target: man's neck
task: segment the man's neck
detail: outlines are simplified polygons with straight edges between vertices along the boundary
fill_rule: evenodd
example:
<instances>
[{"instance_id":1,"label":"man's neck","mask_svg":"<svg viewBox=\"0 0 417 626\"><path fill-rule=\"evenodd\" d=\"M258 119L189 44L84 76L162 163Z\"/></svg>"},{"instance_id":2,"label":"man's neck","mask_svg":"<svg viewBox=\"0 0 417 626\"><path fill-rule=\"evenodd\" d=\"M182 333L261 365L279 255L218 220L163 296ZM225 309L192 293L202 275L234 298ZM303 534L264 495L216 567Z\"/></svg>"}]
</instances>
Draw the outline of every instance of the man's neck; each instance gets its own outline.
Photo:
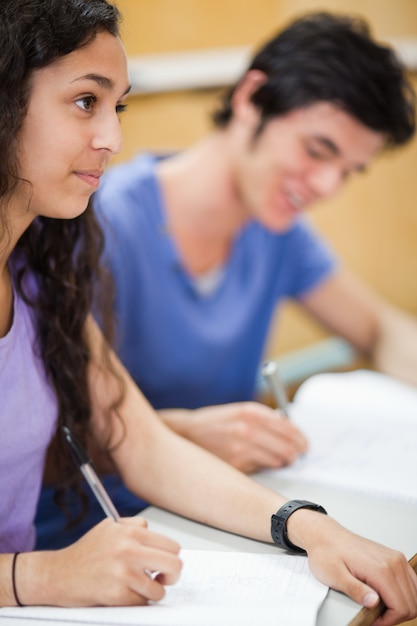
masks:
<instances>
[{"instance_id":1,"label":"man's neck","mask_svg":"<svg viewBox=\"0 0 417 626\"><path fill-rule=\"evenodd\" d=\"M232 168L227 139L221 131L210 135L200 143L185 151L160 163L157 174L161 184L164 199L168 230L176 244L185 267L192 273L197 274L206 272L226 262L233 240L247 219L235 193Z\"/></svg>"}]
</instances>

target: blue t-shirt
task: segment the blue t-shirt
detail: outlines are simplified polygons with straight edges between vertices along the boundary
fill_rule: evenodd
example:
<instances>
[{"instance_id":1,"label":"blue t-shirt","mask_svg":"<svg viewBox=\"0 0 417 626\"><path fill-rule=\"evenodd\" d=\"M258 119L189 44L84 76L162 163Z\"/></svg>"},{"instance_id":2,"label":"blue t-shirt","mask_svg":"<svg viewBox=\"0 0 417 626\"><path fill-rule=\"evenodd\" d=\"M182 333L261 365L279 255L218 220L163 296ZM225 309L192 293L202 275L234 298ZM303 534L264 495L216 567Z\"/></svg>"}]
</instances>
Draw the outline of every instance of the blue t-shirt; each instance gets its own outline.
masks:
<instances>
[{"instance_id":1,"label":"blue t-shirt","mask_svg":"<svg viewBox=\"0 0 417 626\"><path fill-rule=\"evenodd\" d=\"M116 283L116 310L118 321L118 354L154 408L190 408L253 399L258 369L264 350L269 326L277 305L283 298L298 298L318 286L334 269L334 260L329 250L301 219L285 234L273 234L254 221L247 223L235 240L217 288L207 295L201 295L192 279L182 267L176 247L167 230L163 197L155 170L158 158L149 154L142 154L128 162L112 167L103 178L101 187L94 196L94 205L106 233L106 254Z\"/></svg>"}]
</instances>

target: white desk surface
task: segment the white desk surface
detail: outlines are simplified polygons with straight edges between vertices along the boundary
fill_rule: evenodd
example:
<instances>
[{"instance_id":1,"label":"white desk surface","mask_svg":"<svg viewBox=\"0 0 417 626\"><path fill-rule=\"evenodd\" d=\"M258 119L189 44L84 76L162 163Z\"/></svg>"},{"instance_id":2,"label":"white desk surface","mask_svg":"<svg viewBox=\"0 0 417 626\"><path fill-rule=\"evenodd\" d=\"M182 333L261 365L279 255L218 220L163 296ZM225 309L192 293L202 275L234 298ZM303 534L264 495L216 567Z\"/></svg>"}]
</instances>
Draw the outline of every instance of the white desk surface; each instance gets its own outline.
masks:
<instances>
[{"instance_id":1,"label":"white desk surface","mask_svg":"<svg viewBox=\"0 0 417 626\"><path fill-rule=\"evenodd\" d=\"M417 506L386 499L371 497L336 488L303 484L277 478L270 475L260 473L253 477L259 482L291 498L303 498L322 504L331 516L335 518L351 530L376 541L402 551L409 559L417 550ZM153 530L167 535L178 541L184 549L231 550L266 553L278 550L274 546L226 533L188 520L153 507L149 507L141 514L148 519ZM330 591L318 615L317 626L346 626L361 607L339 592Z\"/></svg>"},{"instance_id":2,"label":"white desk surface","mask_svg":"<svg viewBox=\"0 0 417 626\"><path fill-rule=\"evenodd\" d=\"M417 506L386 499L371 497L332 487L318 486L282 479L267 473L260 473L253 477L259 482L291 498L304 498L322 504L330 514L353 531L402 551L409 559L417 550ZM217 530L150 506L140 514L149 520L150 528L171 537L179 542L182 547L187 549L237 551L261 553L273 553L278 549L272 545L262 543ZM330 590L318 614L317 626L346 626L361 608L341 593ZM47 623L41 620L2 618L0 622L0 626L33 626Z\"/></svg>"}]
</instances>

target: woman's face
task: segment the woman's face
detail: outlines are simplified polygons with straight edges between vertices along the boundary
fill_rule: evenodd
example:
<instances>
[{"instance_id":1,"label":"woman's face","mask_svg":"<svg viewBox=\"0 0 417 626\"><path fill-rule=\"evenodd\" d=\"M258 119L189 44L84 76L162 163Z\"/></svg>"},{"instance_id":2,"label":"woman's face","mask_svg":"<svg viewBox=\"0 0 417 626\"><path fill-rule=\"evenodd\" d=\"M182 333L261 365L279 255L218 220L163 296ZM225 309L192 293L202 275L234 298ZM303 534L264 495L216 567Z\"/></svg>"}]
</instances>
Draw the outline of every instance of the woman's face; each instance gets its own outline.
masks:
<instances>
[{"instance_id":1,"label":"woman's face","mask_svg":"<svg viewBox=\"0 0 417 626\"><path fill-rule=\"evenodd\" d=\"M31 90L27 115L18 136L19 173L21 178L32 183L20 185L18 202L32 220L37 215L58 218L74 218L85 210L90 196L98 188L101 176L110 158L121 150L122 144L119 116L129 85L126 56L120 39L106 32L100 32L92 43L60 58L50 65L34 72L31 79Z\"/></svg>"}]
</instances>

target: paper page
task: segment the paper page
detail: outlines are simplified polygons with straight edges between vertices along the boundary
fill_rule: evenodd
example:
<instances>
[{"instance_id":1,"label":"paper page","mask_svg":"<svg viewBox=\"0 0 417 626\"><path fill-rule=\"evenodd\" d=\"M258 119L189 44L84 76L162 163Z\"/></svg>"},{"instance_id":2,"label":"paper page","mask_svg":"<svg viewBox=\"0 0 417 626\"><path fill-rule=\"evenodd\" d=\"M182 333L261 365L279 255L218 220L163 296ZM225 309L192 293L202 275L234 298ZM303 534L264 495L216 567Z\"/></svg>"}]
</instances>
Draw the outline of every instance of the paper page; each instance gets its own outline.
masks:
<instances>
[{"instance_id":1,"label":"paper page","mask_svg":"<svg viewBox=\"0 0 417 626\"><path fill-rule=\"evenodd\" d=\"M310 450L292 466L279 471L279 477L339 486L370 494L375 494L417 504L417 391L414 387L394 380L382 374L362 370L353 372L337 374L321 374L313 377L300 386L290 410L292 419L309 438Z\"/></svg>"},{"instance_id":2,"label":"paper page","mask_svg":"<svg viewBox=\"0 0 417 626\"><path fill-rule=\"evenodd\" d=\"M166 596L160 603L143 607L62 609L45 607L0 608L0 620L3 625L5 617L13 624L12 618L30 618L45 621L98 624L134 624L139 626L254 626L261 619L263 624L284 624L288 626L312 626L316 624L317 612L329 589L317 581L310 572L307 557L285 554L278 550L275 554L261 554L209 551L182 550L181 555L184 565L180 580L176 585L167 588Z\"/></svg>"}]
</instances>

